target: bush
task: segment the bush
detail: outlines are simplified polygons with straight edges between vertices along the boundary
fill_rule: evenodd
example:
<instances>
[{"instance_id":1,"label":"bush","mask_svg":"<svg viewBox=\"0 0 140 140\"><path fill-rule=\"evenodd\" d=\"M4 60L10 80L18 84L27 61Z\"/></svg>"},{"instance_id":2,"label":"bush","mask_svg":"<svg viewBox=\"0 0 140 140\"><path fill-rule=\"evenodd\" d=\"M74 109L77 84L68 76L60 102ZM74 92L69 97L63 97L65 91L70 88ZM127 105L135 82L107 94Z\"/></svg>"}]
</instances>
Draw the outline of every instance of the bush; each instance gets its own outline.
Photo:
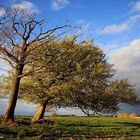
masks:
<instances>
[{"instance_id":1,"label":"bush","mask_svg":"<svg viewBox=\"0 0 140 140\"><path fill-rule=\"evenodd\" d=\"M118 118L122 118L122 114L119 113L117 116Z\"/></svg>"},{"instance_id":2,"label":"bush","mask_svg":"<svg viewBox=\"0 0 140 140\"><path fill-rule=\"evenodd\" d=\"M127 113L122 113L123 118L128 118L129 116L129 114Z\"/></svg>"},{"instance_id":3,"label":"bush","mask_svg":"<svg viewBox=\"0 0 140 140\"><path fill-rule=\"evenodd\" d=\"M140 116L134 113L132 113L128 116L131 118L139 117Z\"/></svg>"},{"instance_id":4,"label":"bush","mask_svg":"<svg viewBox=\"0 0 140 140\"><path fill-rule=\"evenodd\" d=\"M119 115L116 117L121 118L128 118L129 116L129 114L124 112L124 113L117 114Z\"/></svg>"}]
</instances>

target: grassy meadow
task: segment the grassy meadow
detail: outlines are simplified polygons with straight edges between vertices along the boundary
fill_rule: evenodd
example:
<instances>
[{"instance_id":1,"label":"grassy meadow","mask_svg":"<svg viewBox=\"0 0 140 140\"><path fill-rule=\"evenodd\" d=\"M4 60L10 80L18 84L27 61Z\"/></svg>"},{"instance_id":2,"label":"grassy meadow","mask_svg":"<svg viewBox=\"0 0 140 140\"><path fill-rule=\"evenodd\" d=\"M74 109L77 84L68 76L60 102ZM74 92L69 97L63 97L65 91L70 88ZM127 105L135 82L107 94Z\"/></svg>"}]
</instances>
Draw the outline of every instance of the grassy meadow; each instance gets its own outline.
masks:
<instances>
[{"instance_id":1,"label":"grassy meadow","mask_svg":"<svg viewBox=\"0 0 140 140\"><path fill-rule=\"evenodd\" d=\"M127 119L123 118L103 117L98 117L100 118L92 117L87 117L69 116L65 117L61 116L57 116L49 117L47 118L55 123L53 124L30 124L31 118L32 117L16 116L16 121L17 121L23 125L19 127L8 126L4 125L1 122L0 127L0 139L5 139L3 140L10 139L22 139L39 140L41 139L52 140L99 140L103 139L105 140L135 140L139 140L140 138L140 120L138 119ZM1 120L3 118L1 117L0 117Z\"/></svg>"}]
</instances>

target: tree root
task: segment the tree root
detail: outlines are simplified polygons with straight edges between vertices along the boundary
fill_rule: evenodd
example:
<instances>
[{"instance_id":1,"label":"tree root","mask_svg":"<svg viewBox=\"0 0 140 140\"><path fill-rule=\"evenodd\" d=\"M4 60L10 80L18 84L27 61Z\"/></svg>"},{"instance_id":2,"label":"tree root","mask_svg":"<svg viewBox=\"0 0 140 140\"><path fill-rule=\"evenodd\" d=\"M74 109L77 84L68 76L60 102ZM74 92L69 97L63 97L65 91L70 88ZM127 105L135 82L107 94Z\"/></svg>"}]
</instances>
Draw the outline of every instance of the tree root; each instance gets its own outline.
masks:
<instances>
[{"instance_id":1,"label":"tree root","mask_svg":"<svg viewBox=\"0 0 140 140\"><path fill-rule=\"evenodd\" d=\"M40 120L32 122L34 124L38 124L36 123L41 124L54 125L55 123L55 121L51 120L44 119L40 119Z\"/></svg>"},{"instance_id":2,"label":"tree root","mask_svg":"<svg viewBox=\"0 0 140 140\"><path fill-rule=\"evenodd\" d=\"M11 120L7 120L9 121L4 122L4 126L5 125L12 127L21 127L26 126L24 124L16 122L17 121Z\"/></svg>"},{"instance_id":3,"label":"tree root","mask_svg":"<svg viewBox=\"0 0 140 140\"><path fill-rule=\"evenodd\" d=\"M19 124L13 120L9 120L4 123L5 124L9 126L12 126L19 127Z\"/></svg>"}]
</instances>

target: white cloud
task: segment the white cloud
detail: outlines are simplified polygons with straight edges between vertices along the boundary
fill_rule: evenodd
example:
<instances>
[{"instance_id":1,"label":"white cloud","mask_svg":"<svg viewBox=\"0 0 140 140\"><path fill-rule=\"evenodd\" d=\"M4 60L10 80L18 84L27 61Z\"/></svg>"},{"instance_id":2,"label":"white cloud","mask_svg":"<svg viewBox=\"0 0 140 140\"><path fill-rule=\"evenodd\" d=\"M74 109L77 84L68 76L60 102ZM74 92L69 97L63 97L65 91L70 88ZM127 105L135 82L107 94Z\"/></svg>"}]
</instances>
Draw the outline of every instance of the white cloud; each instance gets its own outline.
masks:
<instances>
[{"instance_id":1,"label":"white cloud","mask_svg":"<svg viewBox=\"0 0 140 140\"><path fill-rule=\"evenodd\" d=\"M7 74L7 73L10 69L11 68L8 62L4 61L5 60L0 59L0 75Z\"/></svg>"},{"instance_id":2,"label":"white cloud","mask_svg":"<svg viewBox=\"0 0 140 140\"><path fill-rule=\"evenodd\" d=\"M136 39L131 42L126 46L111 53L110 53L109 57L112 63L115 64L115 68L117 69L117 78L125 78L129 77L128 78L132 84L136 84L136 87L137 95L138 93L140 98L140 73L139 75L140 71L140 38L138 39Z\"/></svg>"},{"instance_id":3,"label":"white cloud","mask_svg":"<svg viewBox=\"0 0 140 140\"><path fill-rule=\"evenodd\" d=\"M140 49L140 39L136 39L134 40L130 43L130 47L131 46L134 48Z\"/></svg>"},{"instance_id":4,"label":"white cloud","mask_svg":"<svg viewBox=\"0 0 140 140\"><path fill-rule=\"evenodd\" d=\"M117 34L122 33L129 30L133 28L136 23L138 23L138 22L140 19L140 14L136 14L136 13L132 15L133 16L129 15L129 16L127 20L121 23L116 24L108 25L105 26L100 29L99 30L99 34L103 35L112 34ZM140 1L138 1L134 3L130 10L130 13L129 14L132 14L133 12L140 11Z\"/></svg>"},{"instance_id":5,"label":"white cloud","mask_svg":"<svg viewBox=\"0 0 140 140\"><path fill-rule=\"evenodd\" d=\"M135 22L139 20L140 18L140 14L132 16L128 19L132 22Z\"/></svg>"},{"instance_id":6,"label":"white cloud","mask_svg":"<svg viewBox=\"0 0 140 140\"><path fill-rule=\"evenodd\" d=\"M112 34L121 33L130 29L132 27L127 23L123 23L119 24L114 24L105 26L104 28L100 30L100 33L103 34Z\"/></svg>"},{"instance_id":7,"label":"white cloud","mask_svg":"<svg viewBox=\"0 0 140 140\"><path fill-rule=\"evenodd\" d=\"M104 28L99 29L99 34L103 35L112 34L117 34L122 33L129 30L133 28L136 23L138 23L138 22L140 19L140 14L135 14L137 15L130 16L127 21L126 21L122 23L109 25L102 27Z\"/></svg>"},{"instance_id":8,"label":"white cloud","mask_svg":"<svg viewBox=\"0 0 140 140\"><path fill-rule=\"evenodd\" d=\"M4 8L0 8L0 16L3 16L6 12Z\"/></svg>"},{"instance_id":9,"label":"white cloud","mask_svg":"<svg viewBox=\"0 0 140 140\"><path fill-rule=\"evenodd\" d=\"M140 11L140 1L137 1L134 5L132 9L132 11Z\"/></svg>"},{"instance_id":10,"label":"white cloud","mask_svg":"<svg viewBox=\"0 0 140 140\"><path fill-rule=\"evenodd\" d=\"M23 11L29 13L35 13L39 12L38 8L36 7L38 6L36 6L32 3L28 1L21 1L21 3L12 4L11 6L13 10L14 9L15 9Z\"/></svg>"},{"instance_id":11,"label":"white cloud","mask_svg":"<svg viewBox=\"0 0 140 140\"><path fill-rule=\"evenodd\" d=\"M51 0L51 8L54 10L59 10L66 7L70 2L69 0Z\"/></svg>"}]
</instances>

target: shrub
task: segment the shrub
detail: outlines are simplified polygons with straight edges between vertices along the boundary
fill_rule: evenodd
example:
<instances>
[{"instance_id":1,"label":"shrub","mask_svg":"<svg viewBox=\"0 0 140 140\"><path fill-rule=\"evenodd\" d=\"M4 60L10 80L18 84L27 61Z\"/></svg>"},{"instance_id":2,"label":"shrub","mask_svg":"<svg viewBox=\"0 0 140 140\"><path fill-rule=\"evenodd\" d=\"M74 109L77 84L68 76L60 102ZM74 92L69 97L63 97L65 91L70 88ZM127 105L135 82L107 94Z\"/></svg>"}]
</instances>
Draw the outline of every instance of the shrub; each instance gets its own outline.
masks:
<instances>
[{"instance_id":1,"label":"shrub","mask_svg":"<svg viewBox=\"0 0 140 140\"><path fill-rule=\"evenodd\" d=\"M128 116L131 118L139 117L140 116L134 113L132 113Z\"/></svg>"},{"instance_id":2,"label":"shrub","mask_svg":"<svg viewBox=\"0 0 140 140\"><path fill-rule=\"evenodd\" d=\"M129 116L129 114L124 112L124 113L117 114L119 115L116 117L121 118L128 118Z\"/></svg>"},{"instance_id":3,"label":"shrub","mask_svg":"<svg viewBox=\"0 0 140 140\"><path fill-rule=\"evenodd\" d=\"M122 118L122 114L120 112L117 116L118 118Z\"/></svg>"},{"instance_id":4,"label":"shrub","mask_svg":"<svg viewBox=\"0 0 140 140\"><path fill-rule=\"evenodd\" d=\"M122 113L122 117L124 118L128 118L129 116L129 114L127 113Z\"/></svg>"}]
</instances>

